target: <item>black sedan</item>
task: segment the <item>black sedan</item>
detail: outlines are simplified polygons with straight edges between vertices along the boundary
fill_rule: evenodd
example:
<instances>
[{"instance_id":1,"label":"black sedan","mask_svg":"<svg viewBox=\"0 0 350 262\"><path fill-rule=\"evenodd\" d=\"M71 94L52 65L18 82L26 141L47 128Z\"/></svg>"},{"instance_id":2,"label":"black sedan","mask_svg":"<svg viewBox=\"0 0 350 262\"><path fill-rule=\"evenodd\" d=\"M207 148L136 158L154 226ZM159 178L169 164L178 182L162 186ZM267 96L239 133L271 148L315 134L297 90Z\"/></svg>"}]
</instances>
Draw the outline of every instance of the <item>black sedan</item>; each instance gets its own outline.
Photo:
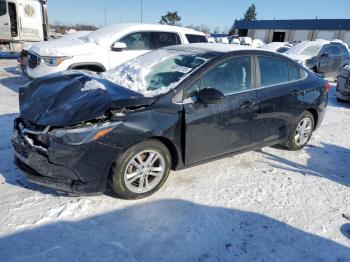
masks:
<instances>
[{"instance_id":1,"label":"black sedan","mask_svg":"<svg viewBox=\"0 0 350 262\"><path fill-rule=\"evenodd\" d=\"M327 104L329 85L321 78L287 57L267 51L213 44L195 44L160 49L133 60L97 77L74 71L57 74L34 80L20 90L20 116L15 120L12 140L16 164L30 181L70 193L86 193L105 192L109 186L120 198L135 199L149 196L160 188L166 180L171 169L175 170L228 154L243 152L281 143L291 150L299 150L307 144L313 132L322 122Z\"/></svg>"}]
</instances>

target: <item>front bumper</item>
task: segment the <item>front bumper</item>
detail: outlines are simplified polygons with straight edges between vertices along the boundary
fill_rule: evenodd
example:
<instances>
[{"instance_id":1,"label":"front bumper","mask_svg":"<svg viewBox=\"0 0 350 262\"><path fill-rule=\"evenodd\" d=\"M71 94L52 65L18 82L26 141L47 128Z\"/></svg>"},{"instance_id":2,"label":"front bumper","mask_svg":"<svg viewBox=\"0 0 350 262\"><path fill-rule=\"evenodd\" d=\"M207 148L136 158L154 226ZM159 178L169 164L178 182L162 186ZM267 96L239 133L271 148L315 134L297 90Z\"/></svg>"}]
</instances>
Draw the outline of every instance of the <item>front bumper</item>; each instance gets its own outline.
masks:
<instances>
[{"instance_id":1,"label":"front bumper","mask_svg":"<svg viewBox=\"0 0 350 262\"><path fill-rule=\"evenodd\" d=\"M31 182L62 191L77 194L96 193L105 192L109 173L111 167L121 150L115 147L97 142L93 142L79 146L74 146L59 144L54 142L47 148L35 145L32 140L28 140L26 134L22 134L15 121L15 126L13 134L12 142L14 154L14 163Z\"/></svg>"}]
</instances>

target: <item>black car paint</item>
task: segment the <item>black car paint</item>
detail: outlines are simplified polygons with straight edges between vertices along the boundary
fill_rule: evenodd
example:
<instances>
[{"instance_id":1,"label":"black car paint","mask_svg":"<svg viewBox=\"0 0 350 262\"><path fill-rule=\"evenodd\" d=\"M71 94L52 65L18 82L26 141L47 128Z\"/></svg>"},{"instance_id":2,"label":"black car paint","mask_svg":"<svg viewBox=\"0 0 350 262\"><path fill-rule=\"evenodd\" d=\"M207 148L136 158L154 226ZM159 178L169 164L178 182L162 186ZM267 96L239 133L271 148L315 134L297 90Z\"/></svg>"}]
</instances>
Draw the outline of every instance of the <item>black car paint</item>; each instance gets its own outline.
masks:
<instances>
[{"instance_id":1,"label":"black car paint","mask_svg":"<svg viewBox=\"0 0 350 262\"><path fill-rule=\"evenodd\" d=\"M66 191L77 193L96 192L104 192L106 188L109 172L115 160L119 154L131 146L148 138L158 139L166 145L171 153L173 164L172 169L176 170L194 164L228 154L233 154L283 142L287 139L291 129L299 115L306 110L310 110L314 114L318 127L322 121L327 103L328 95L325 91L324 80L308 71L306 78L287 85L264 88L256 88L246 92L234 94L219 104L181 103L183 90L198 79L214 65L227 58L243 55L266 55L276 57L288 61L296 66L300 67L297 63L283 56L264 51L254 51L250 50L218 54L216 58L209 62L186 79L173 90L156 98L154 102L147 106L133 110L124 115L114 117L112 121L120 121L120 125L98 140L85 145L77 146L69 146L60 141L53 141L45 154L32 146L28 146L25 142L13 140L15 151L18 144L29 148L30 154L45 156L49 165L65 167L74 172L76 177L68 179L57 173L45 177L40 169L33 167L32 163L16 157L15 161L19 167L27 176L29 180ZM18 122L24 121L20 117L15 123L15 130L18 130ZM292 97L287 96L293 92Z\"/></svg>"}]
</instances>

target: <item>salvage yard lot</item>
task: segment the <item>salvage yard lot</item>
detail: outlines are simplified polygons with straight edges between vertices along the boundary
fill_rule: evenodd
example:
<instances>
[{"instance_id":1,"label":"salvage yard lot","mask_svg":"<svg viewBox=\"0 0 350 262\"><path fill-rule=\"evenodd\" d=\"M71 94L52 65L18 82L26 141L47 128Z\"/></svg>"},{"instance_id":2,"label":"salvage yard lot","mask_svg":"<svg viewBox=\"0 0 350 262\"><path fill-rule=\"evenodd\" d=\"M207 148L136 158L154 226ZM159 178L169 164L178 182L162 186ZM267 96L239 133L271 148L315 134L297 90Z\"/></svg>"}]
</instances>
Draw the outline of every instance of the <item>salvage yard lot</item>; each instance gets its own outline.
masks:
<instances>
[{"instance_id":1,"label":"salvage yard lot","mask_svg":"<svg viewBox=\"0 0 350 262\"><path fill-rule=\"evenodd\" d=\"M172 173L165 185L158 193L146 199L137 201L124 201L107 196L68 197L59 195L54 191L27 182L12 163L13 156L10 143L13 119L18 115L18 89L29 80L15 71L15 60L0 60L0 261L61 261L69 256L69 261L97 260L106 261L249 261L253 260L278 261L350 261L350 221L345 218L350 215L350 104L342 104L336 101L332 87L327 114L321 128L316 131L309 144L301 152L290 152L280 148L268 148L222 159Z\"/></svg>"}]
</instances>

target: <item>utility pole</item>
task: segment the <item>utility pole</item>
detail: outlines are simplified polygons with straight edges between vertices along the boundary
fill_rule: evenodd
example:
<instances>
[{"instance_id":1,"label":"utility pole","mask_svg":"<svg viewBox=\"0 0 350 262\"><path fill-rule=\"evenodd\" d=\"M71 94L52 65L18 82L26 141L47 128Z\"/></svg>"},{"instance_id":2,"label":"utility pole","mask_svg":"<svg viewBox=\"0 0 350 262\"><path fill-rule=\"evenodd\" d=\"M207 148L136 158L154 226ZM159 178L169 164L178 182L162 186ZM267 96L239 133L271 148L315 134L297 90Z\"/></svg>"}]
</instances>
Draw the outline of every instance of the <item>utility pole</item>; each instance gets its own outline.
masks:
<instances>
[{"instance_id":1,"label":"utility pole","mask_svg":"<svg viewBox=\"0 0 350 262\"><path fill-rule=\"evenodd\" d=\"M107 10L105 7L104 11L105 15L105 27L107 24Z\"/></svg>"},{"instance_id":2,"label":"utility pole","mask_svg":"<svg viewBox=\"0 0 350 262\"><path fill-rule=\"evenodd\" d=\"M141 3L141 25L143 22L143 0L139 0L141 1L140 5Z\"/></svg>"}]
</instances>

